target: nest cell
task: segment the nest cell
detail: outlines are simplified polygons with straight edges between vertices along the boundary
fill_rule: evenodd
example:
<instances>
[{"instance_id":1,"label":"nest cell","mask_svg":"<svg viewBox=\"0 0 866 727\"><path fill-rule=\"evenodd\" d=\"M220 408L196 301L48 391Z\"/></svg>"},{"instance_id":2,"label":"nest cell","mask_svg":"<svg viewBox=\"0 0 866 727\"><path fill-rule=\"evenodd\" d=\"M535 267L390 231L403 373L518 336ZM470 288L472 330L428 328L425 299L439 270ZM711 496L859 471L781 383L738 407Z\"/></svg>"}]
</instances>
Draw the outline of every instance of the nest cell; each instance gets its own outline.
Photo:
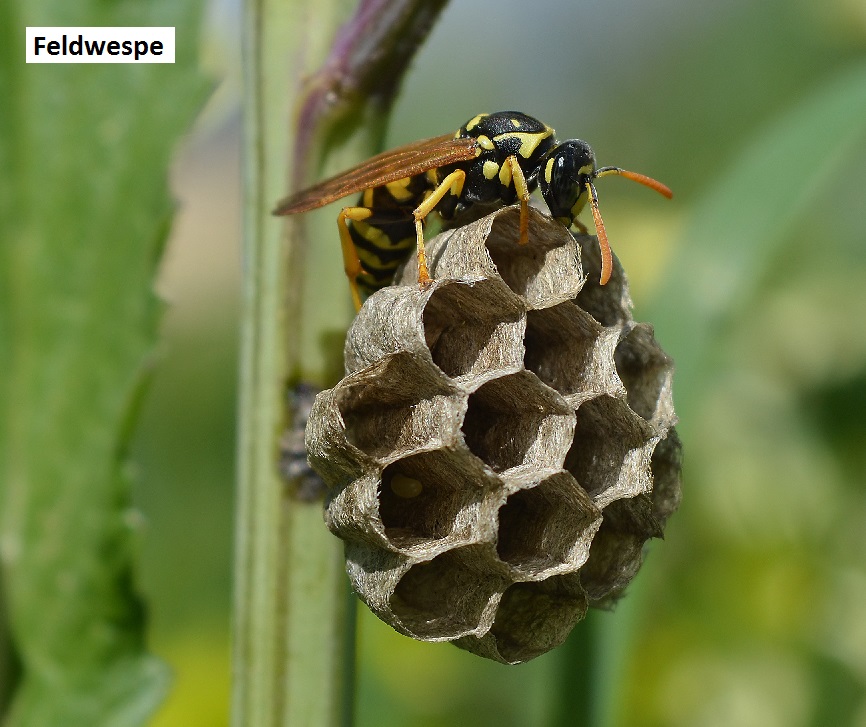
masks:
<instances>
[{"instance_id":1,"label":"nest cell","mask_svg":"<svg viewBox=\"0 0 866 727\"><path fill-rule=\"evenodd\" d=\"M624 270L615 255L613 259L613 270L610 280L603 286L599 285L600 267L601 268L599 246L596 237L581 235L576 238L580 245L582 258L587 277L586 283L580 291L575 300L578 305L604 326L619 326L630 322L632 303Z\"/></svg>"},{"instance_id":2,"label":"nest cell","mask_svg":"<svg viewBox=\"0 0 866 727\"><path fill-rule=\"evenodd\" d=\"M399 622L400 629L419 639L428 640L450 640L472 633L478 633L487 630L500 595L506 584L502 577L483 569L487 555L483 546L469 546L446 551L429 561L413 564L397 583L389 602L390 609Z\"/></svg>"},{"instance_id":3,"label":"nest cell","mask_svg":"<svg viewBox=\"0 0 866 727\"><path fill-rule=\"evenodd\" d=\"M424 336L435 364L447 375L459 382L483 374L488 377L507 371L516 371L521 367L522 339L524 328L523 305L499 280L484 280L473 284L455 283L438 287L432 293L423 313Z\"/></svg>"},{"instance_id":4,"label":"nest cell","mask_svg":"<svg viewBox=\"0 0 866 727\"><path fill-rule=\"evenodd\" d=\"M653 428L634 413L622 399L604 395L585 402L578 408L574 439L565 460L565 467L601 508L613 500L651 491L652 483L649 465L652 449L656 442Z\"/></svg>"},{"instance_id":5,"label":"nest cell","mask_svg":"<svg viewBox=\"0 0 866 727\"><path fill-rule=\"evenodd\" d=\"M540 382L535 375L524 370L518 373L489 381L469 396L467 409L462 428L465 441L470 451L482 460L494 471L501 472L520 466L531 466L557 469L561 467L574 428L574 413L565 401L554 391Z\"/></svg>"},{"instance_id":6,"label":"nest cell","mask_svg":"<svg viewBox=\"0 0 866 727\"><path fill-rule=\"evenodd\" d=\"M402 353L388 356L367 369L343 380L335 392L339 411L345 426L345 436L348 442L367 454L385 461L392 460L421 448L432 449L451 441L455 432L455 396L460 392L440 372L425 366L411 355Z\"/></svg>"},{"instance_id":7,"label":"nest cell","mask_svg":"<svg viewBox=\"0 0 866 727\"><path fill-rule=\"evenodd\" d=\"M564 396L578 401L602 393L609 392L612 387L612 353L615 343L613 339L614 332L603 328L591 317L570 301L550 308L527 312L524 365L546 383Z\"/></svg>"},{"instance_id":8,"label":"nest cell","mask_svg":"<svg viewBox=\"0 0 866 727\"><path fill-rule=\"evenodd\" d=\"M671 390L673 363L660 347L655 340L652 326L645 324L637 324L624 336L615 349L614 356L617 372L626 389L629 406L645 420L666 427L671 425L674 420Z\"/></svg>"},{"instance_id":9,"label":"nest cell","mask_svg":"<svg viewBox=\"0 0 866 727\"><path fill-rule=\"evenodd\" d=\"M378 493L380 518L387 538L396 548L406 551L428 547L436 541L452 544L469 543L482 537L482 530L478 524L485 494L499 484L473 457L443 450L415 454L392 463L383 472Z\"/></svg>"},{"instance_id":10,"label":"nest cell","mask_svg":"<svg viewBox=\"0 0 866 727\"><path fill-rule=\"evenodd\" d=\"M491 630L475 648L467 644L462 644L473 650L483 649L484 655L509 664L521 663L532 659L556 647L564 641L572 629L586 614L587 600L575 575L552 576L541 582L520 582L512 584L502 595Z\"/></svg>"},{"instance_id":11,"label":"nest cell","mask_svg":"<svg viewBox=\"0 0 866 727\"><path fill-rule=\"evenodd\" d=\"M527 244L519 245L519 212L515 207L497 215L491 227L486 243L489 254L500 276L509 288L524 299L530 309L550 306L574 298L585 282L581 266L579 248L565 226L552 225L534 209L529 209L529 235Z\"/></svg>"},{"instance_id":12,"label":"nest cell","mask_svg":"<svg viewBox=\"0 0 866 727\"><path fill-rule=\"evenodd\" d=\"M651 458L651 469L653 476L653 485L652 498L655 517L664 525L670 515L678 509L681 500L682 486L682 444L675 428L670 428L663 439L656 445Z\"/></svg>"},{"instance_id":13,"label":"nest cell","mask_svg":"<svg viewBox=\"0 0 866 727\"><path fill-rule=\"evenodd\" d=\"M604 509L602 524L592 543L588 560L580 572L582 584L592 604L611 596L618 596L638 571L643 559L643 546L649 538L662 536L662 525L654 514L652 500L646 495L639 495L633 498L617 500Z\"/></svg>"},{"instance_id":14,"label":"nest cell","mask_svg":"<svg viewBox=\"0 0 866 727\"><path fill-rule=\"evenodd\" d=\"M509 495L499 510L497 548L498 557L510 566L518 580L544 578L560 572L577 570L587 559L592 538L600 522L600 512L568 472L559 472L531 487L517 490Z\"/></svg>"}]
</instances>

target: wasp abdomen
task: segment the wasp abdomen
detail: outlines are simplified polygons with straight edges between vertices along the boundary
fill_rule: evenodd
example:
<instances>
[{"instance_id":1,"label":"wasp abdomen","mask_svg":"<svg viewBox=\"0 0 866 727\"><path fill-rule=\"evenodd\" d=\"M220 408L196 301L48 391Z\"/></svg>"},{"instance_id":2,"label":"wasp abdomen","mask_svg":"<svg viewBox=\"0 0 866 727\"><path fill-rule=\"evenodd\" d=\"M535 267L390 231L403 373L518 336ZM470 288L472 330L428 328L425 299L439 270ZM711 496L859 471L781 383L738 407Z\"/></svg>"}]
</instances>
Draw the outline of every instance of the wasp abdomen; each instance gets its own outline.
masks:
<instances>
[{"instance_id":1,"label":"wasp abdomen","mask_svg":"<svg viewBox=\"0 0 866 727\"><path fill-rule=\"evenodd\" d=\"M414 250L416 245L416 235L413 211L423 200L429 186L424 175L416 175L383 186L365 190L359 198L358 206L370 209L372 214L364 220L352 220L348 222L349 231L363 269L356 279L357 286L366 296L390 284L396 270Z\"/></svg>"}]
</instances>

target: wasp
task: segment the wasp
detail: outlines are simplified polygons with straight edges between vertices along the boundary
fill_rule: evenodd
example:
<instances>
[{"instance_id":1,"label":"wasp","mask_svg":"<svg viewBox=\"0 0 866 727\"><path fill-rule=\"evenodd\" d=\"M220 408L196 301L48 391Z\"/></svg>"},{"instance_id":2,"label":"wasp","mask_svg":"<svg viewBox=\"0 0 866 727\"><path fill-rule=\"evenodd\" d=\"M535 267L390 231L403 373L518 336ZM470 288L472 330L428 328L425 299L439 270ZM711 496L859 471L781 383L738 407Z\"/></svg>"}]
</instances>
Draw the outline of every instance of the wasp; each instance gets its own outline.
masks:
<instances>
[{"instance_id":1,"label":"wasp","mask_svg":"<svg viewBox=\"0 0 866 727\"><path fill-rule=\"evenodd\" d=\"M586 142L576 139L557 142L553 128L521 112L507 111L474 116L455 133L415 142L380 154L350 169L282 200L273 212L277 215L291 215L320 207L352 194L362 192L357 205L343 208L337 218L345 269L356 310L361 308L361 294L368 295L392 282L397 268L416 250L420 285L430 283L424 248L424 224L429 214L434 211L447 221L474 204L520 204L519 244L528 241L528 206L530 194L538 187L553 218L586 234L587 228L576 218L589 201L601 255L600 285L606 284L612 273L612 256L598 204L594 180L615 174L644 185L669 198L673 196L669 187L647 176L615 167L597 167L594 152Z\"/></svg>"}]
</instances>

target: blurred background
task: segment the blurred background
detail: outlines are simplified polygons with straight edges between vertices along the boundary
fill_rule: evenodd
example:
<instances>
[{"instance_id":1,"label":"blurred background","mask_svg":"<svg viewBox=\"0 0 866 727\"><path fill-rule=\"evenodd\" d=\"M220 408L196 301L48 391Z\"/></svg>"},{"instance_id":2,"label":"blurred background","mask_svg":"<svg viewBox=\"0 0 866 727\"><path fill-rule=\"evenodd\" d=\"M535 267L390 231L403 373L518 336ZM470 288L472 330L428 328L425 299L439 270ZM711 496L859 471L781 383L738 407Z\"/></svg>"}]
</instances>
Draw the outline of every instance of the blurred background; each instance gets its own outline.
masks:
<instances>
[{"instance_id":1,"label":"blurred background","mask_svg":"<svg viewBox=\"0 0 866 727\"><path fill-rule=\"evenodd\" d=\"M853 73L864 79L866 4L862 1L748 0L611 0L603 2L452 0L405 79L387 138L393 145L454 130L477 112L510 109L525 111L555 127L560 138L580 137L592 143L600 164L623 166L661 179L676 191L673 203L616 179L601 182L599 193L609 237L630 278L636 318L656 323L658 340L679 365L674 388L686 458L683 506L669 523L665 542L654 542L633 594L616 612L596 616L610 634L628 628L628 647L615 685L618 725L785 727L866 724L866 253L866 116L809 127L825 107L842 104ZM217 727L228 724L229 656L240 232L240 10L238 0L213 0L203 57L218 85L192 136L178 154L172 185L180 208L158 285L167 306L159 364L135 439L136 503L147 521L140 552L140 584L150 604L152 648L175 670L175 689L153 723L159 727ZM542 725L557 651L516 668L486 662L450 646L414 643L385 627L361 607L358 614L359 660L358 725ZM720 265L720 290L691 290L707 266ZM773 146L784 133L807 142L774 157ZM689 295L721 298L724 305L705 314ZM863 130L843 138L838 127Z\"/></svg>"}]
</instances>

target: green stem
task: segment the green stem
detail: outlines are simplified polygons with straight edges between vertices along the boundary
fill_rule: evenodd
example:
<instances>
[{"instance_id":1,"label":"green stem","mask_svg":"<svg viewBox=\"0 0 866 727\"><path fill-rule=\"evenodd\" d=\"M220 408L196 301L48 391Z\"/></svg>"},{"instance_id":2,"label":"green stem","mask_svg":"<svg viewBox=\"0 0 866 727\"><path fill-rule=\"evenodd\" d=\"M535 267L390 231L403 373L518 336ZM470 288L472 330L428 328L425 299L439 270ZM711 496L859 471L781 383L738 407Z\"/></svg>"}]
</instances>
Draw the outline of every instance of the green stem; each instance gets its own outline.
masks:
<instances>
[{"instance_id":1,"label":"green stem","mask_svg":"<svg viewBox=\"0 0 866 727\"><path fill-rule=\"evenodd\" d=\"M352 724L355 598L348 599L341 544L323 525L321 503L302 500L277 474L278 439L289 423L284 405L286 384L299 377L325 386L351 316L351 305L338 256L333 218L313 215L281 221L269 215L279 197L323 170L315 168L325 160L336 169L353 164L377 151L391 100L410 56L445 0L362 0L354 16L342 28L322 70L313 73L323 62L338 20L350 17L345 0L299 0L289 7L281 0L249 0L245 12L245 244L238 456L238 503L236 557L233 725L262 727ZM298 109L296 143L291 144L291 123ZM305 239L324 241L306 250Z\"/></svg>"},{"instance_id":2,"label":"green stem","mask_svg":"<svg viewBox=\"0 0 866 727\"><path fill-rule=\"evenodd\" d=\"M599 630L599 618L603 618L603 614L590 611L585 619L576 627L556 654L557 660L554 674L556 681L555 688L550 690L552 708L549 723L550 727L591 727L596 724L597 716L595 712L593 698L596 691L598 679L596 659L598 654Z\"/></svg>"},{"instance_id":3,"label":"green stem","mask_svg":"<svg viewBox=\"0 0 866 727\"><path fill-rule=\"evenodd\" d=\"M272 205L285 191L289 145L288 120L292 118L292 89L307 65L291 66L288 53L325 45L319 37L334 26L322 21L323 15L339 16L334 7L317 4L315 29L304 24L301 18L314 16L298 4L291 7L275 0L248 2L245 11L245 139L244 267L239 418L233 710L233 724L263 727L282 725L344 725L351 706L345 703L351 667L343 658L348 612L340 543L322 525L321 504L297 500L277 473L277 442L285 426L284 388L296 360L300 331L300 296L287 296L304 277L303 257L295 234L270 216Z\"/></svg>"},{"instance_id":4,"label":"green stem","mask_svg":"<svg viewBox=\"0 0 866 727\"><path fill-rule=\"evenodd\" d=\"M0 725L3 720L12 701L13 696L20 677L20 666L9 629L8 618L9 618L3 581L0 578Z\"/></svg>"}]
</instances>

